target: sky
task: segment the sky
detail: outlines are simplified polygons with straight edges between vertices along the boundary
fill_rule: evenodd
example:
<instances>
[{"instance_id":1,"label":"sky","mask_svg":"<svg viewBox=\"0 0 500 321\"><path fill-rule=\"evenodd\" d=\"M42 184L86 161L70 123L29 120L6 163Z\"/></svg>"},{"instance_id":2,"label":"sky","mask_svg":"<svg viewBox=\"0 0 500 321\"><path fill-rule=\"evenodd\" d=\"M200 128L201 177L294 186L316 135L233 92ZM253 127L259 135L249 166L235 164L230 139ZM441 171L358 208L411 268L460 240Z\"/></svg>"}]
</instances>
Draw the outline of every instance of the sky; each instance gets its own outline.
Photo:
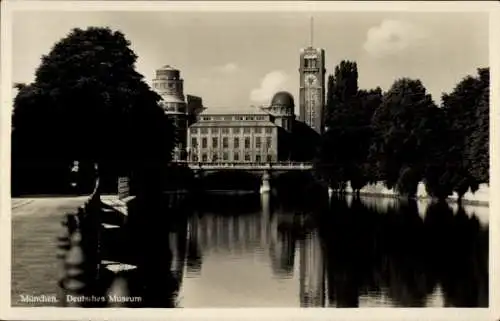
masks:
<instances>
[{"instance_id":1,"label":"sky","mask_svg":"<svg viewBox=\"0 0 500 321\"><path fill-rule=\"evenodd\" d=\"M297 111L299 80L299 50L310 45L310 17L314 16L314 29L313 46L325 49L327 74L333 73L334 68L342 59L356 61L358 65L359 87L365 89L380 87L386 91L397 78L407 77L420 79L438 104L443 92L450 92L465 75L475 75L477 68L489 66L489 50L488 17L487 13L405 12L237 12L131 12L110 11L86 12L21 11L13 13L13 82L29 82L34 81L34 74L42 55L49 53L53 45L75 27L104 26L123 32L138 56L136 67L150 85L156 69L168 64L181 70L185 93L201 96L206 107L227 108L244 108L250 105L267 105L274 93L281 90L289 91L295 98Z\"/></svg>"}]
</instances>

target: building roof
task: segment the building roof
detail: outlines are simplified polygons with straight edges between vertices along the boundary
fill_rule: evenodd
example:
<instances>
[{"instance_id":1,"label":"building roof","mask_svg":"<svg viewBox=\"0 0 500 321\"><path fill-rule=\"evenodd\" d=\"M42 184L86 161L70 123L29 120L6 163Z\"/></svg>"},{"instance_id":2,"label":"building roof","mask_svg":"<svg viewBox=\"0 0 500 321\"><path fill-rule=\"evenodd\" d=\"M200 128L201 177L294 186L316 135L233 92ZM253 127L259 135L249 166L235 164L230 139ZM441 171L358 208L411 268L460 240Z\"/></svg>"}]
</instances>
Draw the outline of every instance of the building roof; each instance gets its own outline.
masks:
<instances>
[{"instance_id":1,"label":"building roof","mask_svg":"<svg viewBox=\"0 0 500 321\"><path fill-rule=\"evenodd\" d=\"M294 108L294 99L292 95L288 92L283 91L276 93L273 97L271 103L271 108L275 106L282 106L290 108Z\"/></svg>"},{"instance_id":2,"label":"building roof","mask_svg":"<svg viewBox=\"0 0 500 321\"><path fill-rule=\"evenodd\" d=\"M169 65L165 65L159 69L163 70L167 70L178 71L178 70Z\"/></svg>"},{"instance_id":3,"label":"building roof","mask_svg":"<svg viewBox=\"0 0 500 321\"><path fill-rule=\"evenodd\" d=\"M199 121L194 123L189 127L216 127L220 128L227 127L279 127L274 123L266 120L258 121L242 121L229 120L225 121Z\"/></svg>"},{"instance_id":4,"label":"building roof","mask_svg":"<svg viewBox=\"0 0 500 321\"><path fill-rule=\"evenodd\" d=\"M173 95L165 94L161 94L160 92L161 100L162 102L171 103L184 103L186 102Z\"/></svg>"},{"instance_id":5,"label":"building roof","mask_svg":"<svg viewBox=\"0 0 500 321\"><path fill-rule=\"evenodd\" d=\"M208 107L199 115L268 115L270 114L257 107L253 107L231 108L218 108Z\"/></svg>"}]
</instances>

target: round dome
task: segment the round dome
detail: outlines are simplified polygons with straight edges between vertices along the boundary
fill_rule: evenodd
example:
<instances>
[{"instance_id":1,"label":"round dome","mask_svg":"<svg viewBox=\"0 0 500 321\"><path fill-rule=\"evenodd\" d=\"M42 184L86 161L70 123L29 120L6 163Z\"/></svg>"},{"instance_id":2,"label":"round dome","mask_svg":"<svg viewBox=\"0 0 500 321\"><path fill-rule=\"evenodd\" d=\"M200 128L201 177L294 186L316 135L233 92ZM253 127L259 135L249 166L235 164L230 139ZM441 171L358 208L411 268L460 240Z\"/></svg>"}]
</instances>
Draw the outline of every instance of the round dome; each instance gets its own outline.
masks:
<instances>
[{"instance_id":1,"label":"round dome","mask_svg":"<svg viewBox=\"0 0 500 321\"><path fill-rule=\"evenodd\" d=\"M275 94L272 99L271 103L271 107L283 107L293 109L294 107L294 99L292 95L290 93L282 91Z\"/></svg>"},{"instance_id":2,"label":"round dome","mask_svg":"<svg viewBox=\"0 0 500 321\"><path fill-rule=\"evenodd\" d=\"M169 65L166 65L164 66L160 69L165 70L169 70L173 71L176 70L174 71L178 70Z\"/></svg>"},{"instance_id":3,"label":"round dome","mask_svg":"<svg viewBox=\"0 0 500 321\"><path fill-rule=\"evenodd\" d=\"M179 80L180 76L180 72L179 70L174 68L169 65L166 65L161 68L156 70L156 75L157 79Z\"/></svg>"}]
</instances>

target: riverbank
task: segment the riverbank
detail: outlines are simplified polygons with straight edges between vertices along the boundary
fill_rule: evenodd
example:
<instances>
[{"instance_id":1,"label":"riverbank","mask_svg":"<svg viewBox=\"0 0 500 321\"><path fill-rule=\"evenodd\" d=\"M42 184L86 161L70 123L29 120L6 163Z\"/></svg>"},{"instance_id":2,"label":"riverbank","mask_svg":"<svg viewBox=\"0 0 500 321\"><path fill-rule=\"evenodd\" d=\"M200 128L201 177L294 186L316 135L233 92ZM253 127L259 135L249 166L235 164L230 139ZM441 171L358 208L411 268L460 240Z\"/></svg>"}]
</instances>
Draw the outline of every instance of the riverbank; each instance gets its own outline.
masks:
<instances>
[{"instance_id":1,"label":"riverbank","mask_svg":"<svg viewBox=\"0 0 500 321\"><path fill-rule=\"evenodd\" d=\"M462 204L489 207L490 189L488 184L480 184L479 189L474 193L469 189L462 198ZM360 190L360 195L376 197L397 198L402 198L394 189L389 189L381 182L377 182L379 183L367 185ZM418 199L425 199L430 200L434 199L426 192L425 184L421 182L418 186L415 198ZM457 203L458 199L458 195L454 192L451 196L447 198L447 201L451 203ZM354 194L349 182L348 183L345 192L348 194ZM336 193L337 191L329 188L329 193Z\"/></svg>"}]
</instances>

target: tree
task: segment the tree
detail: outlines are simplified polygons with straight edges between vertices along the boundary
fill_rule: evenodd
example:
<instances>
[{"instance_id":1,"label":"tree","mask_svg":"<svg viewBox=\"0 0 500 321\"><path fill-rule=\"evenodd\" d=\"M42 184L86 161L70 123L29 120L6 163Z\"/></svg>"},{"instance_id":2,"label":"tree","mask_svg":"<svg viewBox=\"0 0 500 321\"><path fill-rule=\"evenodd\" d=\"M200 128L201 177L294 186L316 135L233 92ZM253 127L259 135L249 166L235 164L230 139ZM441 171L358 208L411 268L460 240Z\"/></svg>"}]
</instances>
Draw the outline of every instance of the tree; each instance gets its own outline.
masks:
<instances>
[{"instance_id":1,"label":"tree","mask_svg":"<svg viewBox=\"0 0 500 321\"><path fill-rule=\"evenodd\" d=\"M330 75L328 81L326 113L327 117L325 123L327 130L323 136L320 145L318 159L318 167L329 184L339 187L344 185L348 178L348 170L346 164L351 161L352 152L349 150L353 145L349 142L350 136L349 128L351 125L350 107L354 104L356 95L358 90L357 78L358 78L357 66L355 62L347 61L342 61L335 69L334 76Z\"/></svg>"},{"instance_id":2,"label":"tree","mask_svg":"<svg viewBox=\"0 0 500 321\"><path fill-rule=\"evenodd\" d=\"M378 86L376 89L368 90L359 90L356 97L356 102L351 110L351 115L354 124L351 137L354 147L353 159L350 163L349 177L353 190L358 191L368 183L376 181L377 171L375 164L370 160L370 148L373 143L373 129L371 125L372 118L375 111L380 105L382 101L382 91Z\"/></svg>"},{"instance_id":3,"label":"tree","mask_svg":"<svg viewBox=\"0 0 500 321\"><path fill-rule=\"evenodd\" d=\"M329 75L328 80L326 111L326 118L325 123L327 127L334 126L331 122L335 122L338 121L338 114L344 112L342 105L346 104L354 97L355 97L358 91L358 74L356 62L342 60L335 68L334 75Z\"/></svg>"},{"instance_id":4,"label":"tree","mask_svg":"<svg viewBox=\"0 0 500 321\"><path fill-rule=\"evenodd\" d=\"M380 104L382 95L381 89L377 88L373 90L359 90L357 81L358 77L357 63L343 60L335 69L335 76L329 75L326 111L328 111L327 130L323 137L319 157L318 165L329 184L341 189L345 186L346 182L350 180L352 189L358 192L367 183L371 180L373 170L369 163L368 152L371 142L372 132L370 124L373 113Z\"/></svg>"},{"instance_id":5,"label":"tree","mask_svg":"<svg viewBox=\"0 0 500 321\"><path fill-rule=\"evenodd\" d=\"M471 163L470 173L476 181L480 182L489 183L489 87L483 91L483 93L478 100L476 114L475 128L469 140L469 156Z\"/></svg>"},{"instance_id":6,"label":"tree","mask_svg":"<svg viewBox=\"0 0 500 321\"><path fill-rule=\"evenodd\" d=\"M49 53L42 57L42 62L36 72L35 82L21 89L16 97L13 119L13 130L20 139L20 149L27 149L27 144L35 145L34 141L44 141L44 146L53 146L50 150L51 156L65 162L77 160L84 164L98 164L100 176L123 174L129 174L131 170L137 172L147 168L158 168L159 164L170 161L174 142L173 124L167 119L158 103L161 98L143 81L143 76L135 71L136 54L130 49L130 43L121 32L103 28L91 27L85 30L75 28L65 37L55 44Z\"/></svg>"},{"instance_id":7,"label":"tree","mask_svg":"<svg viewBox=\"0 0 500 321\"><path fill-rule=\"evenodd\" d=\"M457 192L459 199L471 188L475 192L480 182L489 182L489 155L488 151L489 133L489 68L478 68L478 77L468 76L460 81L451 93L442 95L443 108L448 124L448 141L447 145L448 153L446 162L447 168L446 184L451 185L453 190Z\"/></svg>"},{"instance_id":8,"label":"tree","mask_svg":"<svg viewBox=\"0 0 500 321\"><path fill-rule=\"evenodd\" d=\"M372 122L375 139L372 150L372 159L376 160L383 179L389 188L396 186L399 191L409 196L413 195L417 185L425 170L427 161L429 157L429 147L432 143L433 135L432 126L429 124L436 107L420 80L403 78L396 81L385 95L379 108L375 111Z\"/></svg>"}]
</instances>

